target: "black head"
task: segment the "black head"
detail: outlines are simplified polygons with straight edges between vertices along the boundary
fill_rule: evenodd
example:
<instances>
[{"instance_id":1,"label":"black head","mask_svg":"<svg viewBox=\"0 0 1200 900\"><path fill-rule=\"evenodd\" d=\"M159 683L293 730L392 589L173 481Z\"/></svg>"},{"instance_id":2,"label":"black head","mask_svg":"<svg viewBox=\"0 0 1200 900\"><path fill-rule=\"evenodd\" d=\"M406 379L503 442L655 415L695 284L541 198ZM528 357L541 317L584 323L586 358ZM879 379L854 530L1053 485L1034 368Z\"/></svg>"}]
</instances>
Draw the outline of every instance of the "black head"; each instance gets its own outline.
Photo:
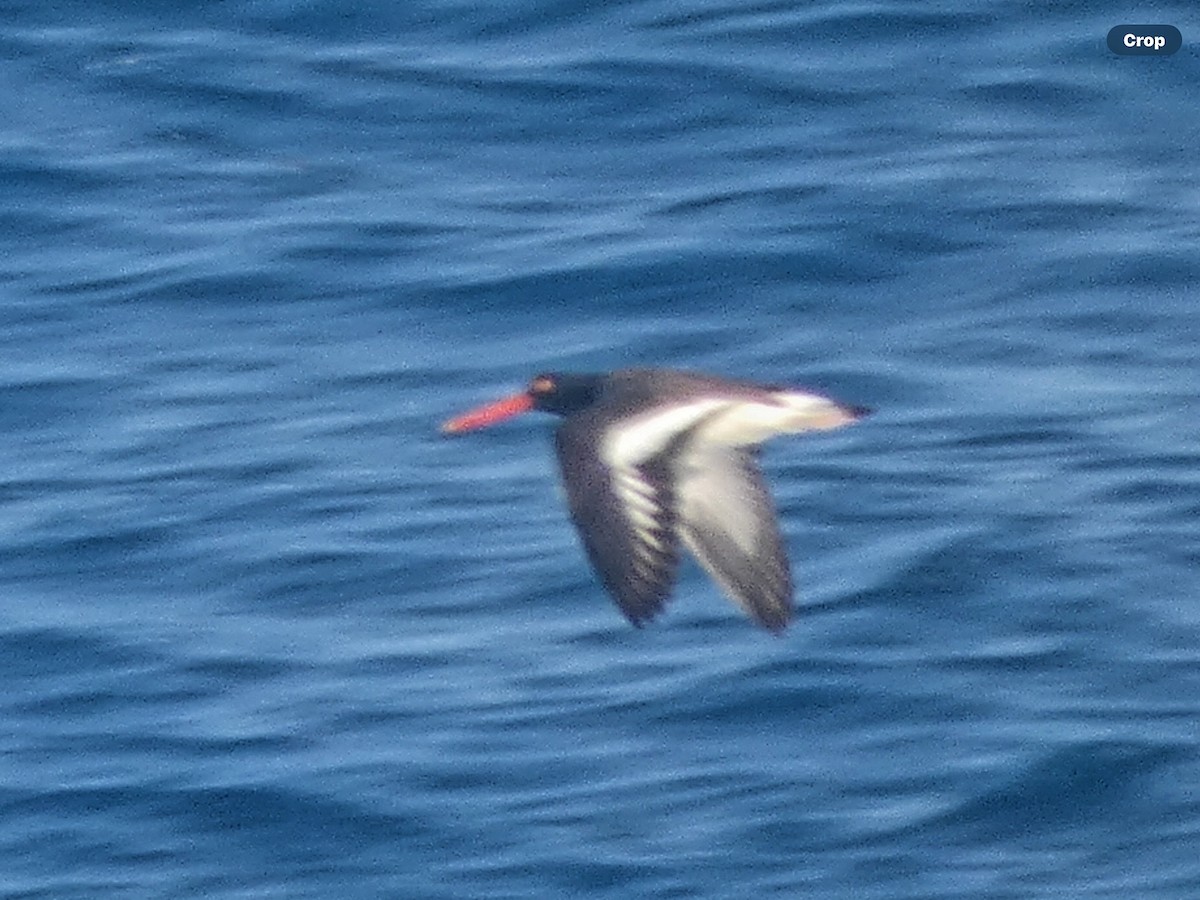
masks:
<instances>
[{"instance_id":1,"label":"black head","mask_svg":"<svg viewBox=\"0 0 1200 900\"><path fill-rule=\"evenodd\" d=\"M532 401L535 409L564 416L582 410L597 401L603 388L604 376L589 374L575 374L543 373L532 379L528 388L528 395Z\"/></svg>"}]
</instances>

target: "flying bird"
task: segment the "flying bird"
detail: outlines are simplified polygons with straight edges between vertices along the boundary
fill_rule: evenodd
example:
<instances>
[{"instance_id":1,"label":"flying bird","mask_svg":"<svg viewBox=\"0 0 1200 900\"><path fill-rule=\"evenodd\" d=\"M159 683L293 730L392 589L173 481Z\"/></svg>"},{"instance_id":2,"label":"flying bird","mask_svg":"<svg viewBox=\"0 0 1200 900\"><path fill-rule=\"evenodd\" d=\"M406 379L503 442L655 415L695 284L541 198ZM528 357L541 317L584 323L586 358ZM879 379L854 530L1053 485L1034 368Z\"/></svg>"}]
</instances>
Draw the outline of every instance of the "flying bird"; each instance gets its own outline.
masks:
<instances>
[{"instance_id":1,"label":"flying bird","mask_svg":"<svg viewBox=\"0 0 1200 900\"><path fill-rule=\"evenodd\" d=\"M775 435L834 429L853 422L870 412L808 391L666 369L625 369L606 374L542 374L535 377L525 391L470 411L444 422L442 432L455 434L483 427L533 409L564 417L556 432L556 450L571 516L592 565L624 616L638 627L657 616L669 599L683 547L689 551L734 602L764 629L781 634L794 615L791 572L772 501L757 462L760 445Z\"/></svg>"}]
</instances>

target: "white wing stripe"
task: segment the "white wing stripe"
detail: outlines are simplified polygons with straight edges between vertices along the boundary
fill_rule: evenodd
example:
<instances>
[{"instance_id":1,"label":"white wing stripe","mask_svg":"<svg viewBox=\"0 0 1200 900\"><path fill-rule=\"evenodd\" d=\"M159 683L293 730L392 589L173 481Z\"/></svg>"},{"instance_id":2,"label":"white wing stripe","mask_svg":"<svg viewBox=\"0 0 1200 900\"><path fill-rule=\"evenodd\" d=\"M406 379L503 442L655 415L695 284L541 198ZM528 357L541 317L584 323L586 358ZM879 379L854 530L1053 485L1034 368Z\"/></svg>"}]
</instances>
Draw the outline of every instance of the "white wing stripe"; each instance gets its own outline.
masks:
<instances>
[{"instance_id":1,"label":"white wing stripe","mask_svg":"<svg viewBox=\"0 0 1200 900\"><path fill-rule=\"evenodd\" d=\"M690 429L703 418L718 408L731 405L729 401L708 399L681 406L674 405L631 418L619 426L613 427L600 448L601 459L616 471L647 461L665 449L674 438Z\"/></svg>"},{"instance_id":2,"label":"white wing stripe","mask_svg":"<svg viewBox=\"0 0 1200 900\"><path fill-rule=\"evenodd\" d=\"M646 578L653 573L654 553L663 554L667 547L657 534L662 531L661 516L662 509L656 498L657 492L653 486L625 468L614 472L613 485L636 538L635 546L636 556L634 562L636 570Z\"/></svg>"}]
</instances>

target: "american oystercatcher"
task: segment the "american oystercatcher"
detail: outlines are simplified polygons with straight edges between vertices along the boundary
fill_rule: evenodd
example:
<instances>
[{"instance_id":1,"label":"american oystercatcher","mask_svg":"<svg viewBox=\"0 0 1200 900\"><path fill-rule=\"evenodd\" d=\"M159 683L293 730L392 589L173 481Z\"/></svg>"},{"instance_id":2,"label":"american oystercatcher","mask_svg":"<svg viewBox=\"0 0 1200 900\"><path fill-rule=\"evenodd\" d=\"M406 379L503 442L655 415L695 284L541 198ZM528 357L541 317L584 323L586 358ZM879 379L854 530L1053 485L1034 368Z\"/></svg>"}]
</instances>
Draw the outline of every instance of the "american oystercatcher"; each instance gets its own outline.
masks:
<instances>
[{"instance_id":1,"label":"american oystercatcher","mask_svg":"<svg viewBox=\"0 0 1200 900\"><path fill-rule=\"evenodd\" d=\"M759 445L774 435L836 428L857 421L868 409L843 405L817 393L672 370L628 369L605 374L542 374L534 378L525 391L447 420L441 430L453 434L483 427L532 409L564 416L556 434L556 448L570 512L593 567L625 616L638 627L658 615L670 596L682 546L688 549L728 595L762 627L780 634L793 617L793 590L790 569L770 496L757 463Z\"/></svg>"}]
</instances>

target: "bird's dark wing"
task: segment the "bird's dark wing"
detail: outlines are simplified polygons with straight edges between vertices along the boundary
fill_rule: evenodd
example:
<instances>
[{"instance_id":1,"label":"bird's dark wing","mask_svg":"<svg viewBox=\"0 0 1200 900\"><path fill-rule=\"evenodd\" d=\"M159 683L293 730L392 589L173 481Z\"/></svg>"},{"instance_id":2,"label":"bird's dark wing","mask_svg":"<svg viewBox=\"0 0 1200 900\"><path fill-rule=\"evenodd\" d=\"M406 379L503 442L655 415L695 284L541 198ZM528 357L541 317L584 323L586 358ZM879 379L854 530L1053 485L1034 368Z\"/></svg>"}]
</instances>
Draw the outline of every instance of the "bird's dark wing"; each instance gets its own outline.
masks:
<instances>
[{"instance_id":1,"label":"bird's dark wing","mask_svg":"<svg viewBox=\"0 0 1200 900\"><path fill-rule=\"evenodd\" d=\"M655 616L665 605L674 582L679 553L675 531L673 493L667 465L654 460L635 466L608 467L599 456L601 433L591 416L579 413L562 424L556 432L556 447L571 516L595 570L625 616L638 627Z\"/></svg>"},{"instance_id":2,"label":"bird's dark wing","mask_svg":"<svg viewBox=\"0 0 1200 900\"><path fill-rule=\"evenodd\" d=\"M674 483L679 535L689 550L732 599L765 628L779 634L793 616L793 589L790 570L776 518L774 505L756 461L756 454L749 449L693 442L679 448L674 459Z\"/></svg>"}]
</instances>

